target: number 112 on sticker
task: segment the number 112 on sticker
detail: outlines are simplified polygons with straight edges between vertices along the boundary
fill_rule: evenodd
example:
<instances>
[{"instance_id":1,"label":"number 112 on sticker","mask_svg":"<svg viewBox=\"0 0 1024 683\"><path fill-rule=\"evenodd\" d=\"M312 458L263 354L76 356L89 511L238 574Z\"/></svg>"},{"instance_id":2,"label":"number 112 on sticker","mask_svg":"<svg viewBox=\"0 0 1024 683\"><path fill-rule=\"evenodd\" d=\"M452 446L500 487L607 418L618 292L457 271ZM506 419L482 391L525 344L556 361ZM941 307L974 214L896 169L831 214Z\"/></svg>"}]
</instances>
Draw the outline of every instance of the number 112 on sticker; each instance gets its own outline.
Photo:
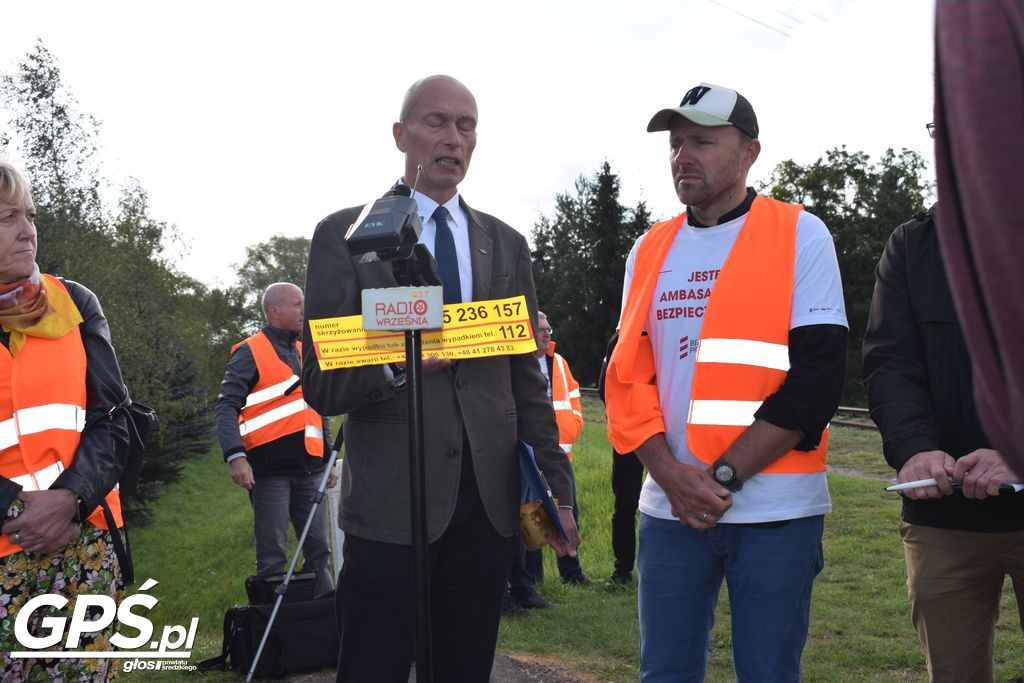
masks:
<instances>
[{"instance_id":1,"label":"number 112 on sticker","mask_svg":"<svg viewBox=\"0 0 1024 683\"><path fill-rule=\"evenodd\" d=\"M499 326L499 331L503 339L524 339L529 337L526 325L522 323L513 323Z\"/></svg>"}]
</instances>

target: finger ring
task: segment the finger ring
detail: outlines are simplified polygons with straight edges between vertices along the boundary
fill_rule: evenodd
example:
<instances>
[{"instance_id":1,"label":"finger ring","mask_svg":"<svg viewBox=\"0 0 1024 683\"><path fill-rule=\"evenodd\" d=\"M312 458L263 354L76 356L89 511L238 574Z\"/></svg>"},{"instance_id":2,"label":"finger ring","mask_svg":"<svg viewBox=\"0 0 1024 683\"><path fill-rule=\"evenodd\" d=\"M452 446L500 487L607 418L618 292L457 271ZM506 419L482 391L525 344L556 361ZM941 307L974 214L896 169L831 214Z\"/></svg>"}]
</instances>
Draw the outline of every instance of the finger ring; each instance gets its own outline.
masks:
<instances>
[{"instance_id":1,"label":"finger ring","mask_svg":"<svg viewBox=\"0 0 1024 683\"><path fill-rule=\"evenodd\" d=\"M706 511L705 510L701 518L701 521L706 521L708 517L708 512Z\"/></svg>"},{"instance_id":2,"label":"finger ring","mask_svg":"<svg viewBox=\"0 0 1024 683\"><path fill-rule=\"evenodd\" d=\"M20 531L16 531L11 537L14 542L20 545L21 543L21 535Z\"/></svg>"}]
</instances>

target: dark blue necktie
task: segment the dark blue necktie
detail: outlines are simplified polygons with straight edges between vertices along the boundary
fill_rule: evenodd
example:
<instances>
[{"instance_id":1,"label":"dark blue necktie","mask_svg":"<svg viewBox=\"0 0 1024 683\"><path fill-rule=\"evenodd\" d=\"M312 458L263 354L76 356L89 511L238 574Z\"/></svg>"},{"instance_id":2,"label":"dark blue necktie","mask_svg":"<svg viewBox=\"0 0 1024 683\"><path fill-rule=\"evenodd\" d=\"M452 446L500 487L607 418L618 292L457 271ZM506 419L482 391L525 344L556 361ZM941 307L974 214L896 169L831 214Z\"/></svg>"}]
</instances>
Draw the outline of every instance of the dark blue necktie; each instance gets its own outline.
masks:
<instances>
[{"instance_id":1,"label":"dark blue necktie","mask_svg":"<svg viewBox=\"0 0 1024 683\"><path fill-rule=\"evenodd\" d=\"M453 234L447 222L448 210L443 206L439 206L432 215L436 226L434 256L438 266L438 273L443 284L443 295L445 304L462 303L461 286L458 261Z\"/></svg>"}]
</instances>

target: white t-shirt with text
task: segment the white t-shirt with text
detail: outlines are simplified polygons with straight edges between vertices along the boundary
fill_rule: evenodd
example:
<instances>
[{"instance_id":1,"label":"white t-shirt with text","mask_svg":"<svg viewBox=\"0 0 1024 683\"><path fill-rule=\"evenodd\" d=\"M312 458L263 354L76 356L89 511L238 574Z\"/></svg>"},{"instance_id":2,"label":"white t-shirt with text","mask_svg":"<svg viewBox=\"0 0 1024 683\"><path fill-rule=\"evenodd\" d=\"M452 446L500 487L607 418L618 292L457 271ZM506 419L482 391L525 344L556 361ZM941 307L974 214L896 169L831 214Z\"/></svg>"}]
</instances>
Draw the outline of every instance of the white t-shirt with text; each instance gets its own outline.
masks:
<instances>
[{"instance_id":1,"label":"white t-shirt with text","mask_svg":"<svg viewBox=\"0 0 1024 683\"><path fill-rule=\"evenodd\" d=\"M668 445L677 461L707 468L687 448L686 425L695 358L704 312L714 284L748 214L720 225L696 228L684 222L671 245L656 284L646 322L653 349L661 409L664 417ZM805 211L799 214L796 241L796 256L790 328L822 324L847 325L840 275L831 235L821 220ZM745 481L741 490L733 494L733 504L720 521L724 523L752 523L785 520L827 513L832 509L824 472L809 474L758 474ZM648 474L639 503L640 511L657 518L674 519L669 501L660 486ZM637 249L644 236L639 237L627 258L623 297L623 308L629 291ZM750 307L758 306L757 292L751 292Z\"/></svg>"}]
</instances>

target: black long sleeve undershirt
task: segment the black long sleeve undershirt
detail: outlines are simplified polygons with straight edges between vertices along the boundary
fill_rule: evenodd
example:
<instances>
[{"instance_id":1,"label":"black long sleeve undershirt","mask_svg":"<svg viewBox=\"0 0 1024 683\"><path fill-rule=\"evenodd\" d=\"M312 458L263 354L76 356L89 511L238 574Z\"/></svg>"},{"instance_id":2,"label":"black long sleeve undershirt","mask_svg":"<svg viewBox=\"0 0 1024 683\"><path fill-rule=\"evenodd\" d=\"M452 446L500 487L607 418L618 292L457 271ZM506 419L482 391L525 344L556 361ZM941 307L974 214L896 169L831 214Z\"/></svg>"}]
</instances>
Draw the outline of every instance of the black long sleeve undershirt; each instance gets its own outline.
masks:
<instances>
[{"instance_id":1,"label":"black long sleeve undershirt","mask_svg":"<svg viewBox=\"0 0 1024 683\"><path fill-rule=\"evenodd\" d=\"M824 324L804 326L792 329L789 334L789 349L790 367L785 380L779 390L767 397L754 416L781 428L800 432L804 436L795 449L805 451L812 450L818 446L822 433L838 407L844 385L846 352L848 329L839 325Z\"/></svg>"}]
</instances>

